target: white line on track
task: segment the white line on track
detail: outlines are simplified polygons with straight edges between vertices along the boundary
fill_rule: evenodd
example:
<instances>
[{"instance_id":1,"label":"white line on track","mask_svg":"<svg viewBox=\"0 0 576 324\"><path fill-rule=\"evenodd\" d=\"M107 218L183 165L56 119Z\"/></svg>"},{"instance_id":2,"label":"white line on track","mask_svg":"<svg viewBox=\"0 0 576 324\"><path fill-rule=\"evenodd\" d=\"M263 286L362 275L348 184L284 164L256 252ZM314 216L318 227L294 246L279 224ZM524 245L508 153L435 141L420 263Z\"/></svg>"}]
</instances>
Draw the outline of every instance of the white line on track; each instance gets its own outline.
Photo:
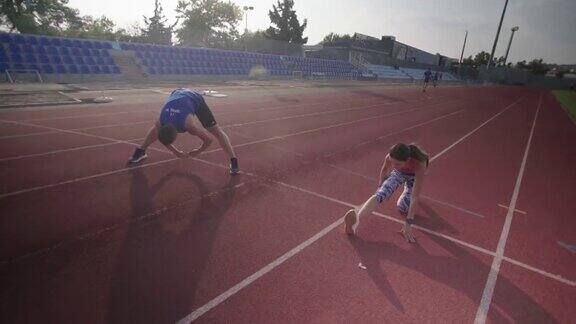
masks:
<instances>
[{"instance_id":1,"label":"white line on track","mask_svg":"<svg viewBox=\"0 0 576 324\"><path fill-rule=\"evenodd\" d=\"M509 232L513 218L517 200L521 186L525 168L533 136L536 123L540 109L542 100L542 93L540 93L539 103L535 114L527 143L525 149L523 157L517 177L504 224L497 246L496 255L493 260L486 284L483 291L481 302L478 308L475 319L475 324L481 324L485 323L492 299L501 264L504 257L504 252Z\"/></svg>"},{"instance_id":2,"label":"white line on track","mask_svg":"<svg viewBox=\"0 0 576 324\"><path fill-rule=\"evenodd\" d=\"M426 108L414 108L402 111L378 115L347 122L330 125L308 130L263 139L237 145L233 146L236 148L273 141L320 131L354 124L362 122L411 112L419 110L426 110ZM139 166L129 167L107 172L60 182L51 184L34 187L11 192L0 195L0 199L16 195L73 183L124 172L137 168L142 168L178 160L178 157L164 160ZM138 146L138 144L127 141L119 140L112 138L105 137L68 130L64 130L52 127L42 126L47 129L58 130L66 133L70 133L90 137L106 140L112 143L122 143L134 146ZM212 150L203 152L202 155L223 150L219 148ZM6 121L11 123L23 125L28 125L27 123L15 121ZM168 153L168 150L157 149L153 147L148 148L152 150Z\"/></svg>"},{"instance_id":3,"label":"white line on track","mask_svg":"<svg viewBox=\"0 0 576 324\"><path fill-rule=\"evenodd\" d=\"M207 312L220 304L261 277L292 257L324 236L343 222L343 217L334 222L301 244L286 253L279 258L268 264L255 273L249 276L240 282L183 318L177 323L189 323L197 319ZM521 100L518 100L490 118L479 126L459 139L451 145L434 156L432 159L437 159L447 152L456 145L477 131L495 118ZM289 188L302 192L353 208L358 206L345 202L305 189L278 181L271 180L273 182ZM400 221L391 217L389 218L395 221ZM258 176L249 173L245 173L249 175ZM379 214L387 219L389 217ZM489 251L482 249L486 252L491 253Z\"/></svg>"}]
</instances>

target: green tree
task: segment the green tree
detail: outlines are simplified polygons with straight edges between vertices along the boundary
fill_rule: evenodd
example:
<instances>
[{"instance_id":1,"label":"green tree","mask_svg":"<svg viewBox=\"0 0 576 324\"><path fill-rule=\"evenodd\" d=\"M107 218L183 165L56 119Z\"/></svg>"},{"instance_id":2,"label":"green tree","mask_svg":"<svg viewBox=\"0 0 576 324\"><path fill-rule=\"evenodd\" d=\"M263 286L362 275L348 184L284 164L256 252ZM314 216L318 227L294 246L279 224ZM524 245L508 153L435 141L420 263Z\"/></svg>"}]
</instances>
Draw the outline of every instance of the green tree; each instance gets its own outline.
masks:
<instances>
[{"instance_id":1,"label":"green tree","mask_svg":"<svg viewBox=\"0 0 576 324\"><path fill-rule=\"evenodd\" d=\"M546 73L549 69L543 61L543 59L539 58L541 59L534 59L529 63L528 63L527 67L532 73L541 75L546 74Z\"/></svg>"},{"instance_id":2,"label":"green tree","mask_svg":"<svg viewBox=\"0 0 576 324\"><path fill-rule=\"evenodd\" d=\"M54 35L57 35L68 28L78 27L81 23L78 10L68 7L68 0L0 0L0 25L7 28L11 31L15 30L21 33Z\"/></svg>"},{"instance_id":3,"label":"green tree","mask_svg":"<svg viewBox=\"0 0 576 324\"><path fill-rule=\"evenodd\" d=\"M520 61L516 63L516 68L521 69L527 69L527 65L525 60L521 61Z\"/></svg>"},{"instance_id":4,"label":"green tree","mask_svg":"<svg viewBox=\"0 0 576 324\"><path fill-rule=\"evenodd\" d=\"M144 41L150 43L166 45L172 45L172 35L175 27L178 21L177 21L172 25L167 25L167 21L164 16L162 12L163 10L159 0L155 0L155 5L154 14L151 18L144 17L145 28L141 29L141 34Z\"/></svg>"},{"instance_id":5,"label":"green tree","mask_svg":"<svg viewBox=\"0 0 576 324\"><path fill-rule=\"evenodd\" d=\"M474 66L474 60L472 56L467 57L469 58L463 58L462 63L462 65L467 66Z\"/></svg>"},{"instance_id":6,"label":"green tree","mask_svg":"<svg viewBox=\"0 0 576 324\"><path fill-rule=\"evenodd\" d=\"M123 28L118 29L113 21L105 16L101 16L100 18L97 18L88 15L81 17L81 23L77 26L71 27L59 33L62 36L80 38L100 39L104 40L125 41L131 41L142 42L143 40L138 29L137 30L134 26L130 32Z\"/></svg>"},{"instance_id":7,"label":"green tree","mask_svg":"<svg viewBox=\"0 0 576 324\"><path fill-rule=\"evenodd\" d=\"M183 20L181 27L176 32L180 45L186 45L228 48L233 47L233 43L239 34L236 27L242 16L240 7L230 2L225 2L221 0L180 0L177 7L178 18Z\"/></svg>"},{"instance_id":8,"label":"green tree","mask_svg":"<svg viewBox=\"0 0 576 324\"><path fill-rule=\"evenodd\" d=\"M303 24L300 24L295 11L293 10L294 2L293 0L284 0L282 1L278 0L277 5L273 5L273 9L269 11L269 17L272 24L277 27L270 26L266 32L267 36L273 39L293 43L302 44L306 44L308 40L308 36L303 38L304 31L307 26L307 19L304 19Z\"/></svg>"},{"instance_id":9,"label":"green tree","mask_svg":"<svg viewBox=\"0 0 576 324\"><path fill-rule=\"evenodd\" d=\"M480 51L482 52L477 53L473 60L473 62L474 66L478 67L479 66L487 65L490 60L490 54L484 51Z\"/></svg>"},{"instance_id":10,"label":"green tree","mask_svg":"<svg viewBox=\"0 0 576 324\"><path fill-rule=\"evenodd\" d=\"M334 33L330 33L323 38L322 44L331 44L340 41L348 41L352 40L352 36L351 36L348 34L338 35L340 34Z\"/></svg>"}]
</instances>

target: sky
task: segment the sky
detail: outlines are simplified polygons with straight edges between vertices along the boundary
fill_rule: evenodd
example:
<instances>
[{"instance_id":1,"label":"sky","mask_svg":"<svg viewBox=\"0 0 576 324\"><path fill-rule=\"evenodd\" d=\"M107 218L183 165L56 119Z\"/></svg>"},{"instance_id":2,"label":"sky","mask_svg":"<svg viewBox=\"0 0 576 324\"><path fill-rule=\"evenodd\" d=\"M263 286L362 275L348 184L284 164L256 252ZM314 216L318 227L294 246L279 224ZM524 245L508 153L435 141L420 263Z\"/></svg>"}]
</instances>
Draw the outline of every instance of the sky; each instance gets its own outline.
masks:
<instances>
[{"instance_id":1,"label":"sky","mask_svg":"<svg viewBox=\"0 0 576 324\"><path fill-rule=\"evenodd\" d=\"M319 43L328 33L351 34L356 32L379 38L384 35L393 35L399 41L432 53L438 53L454 58L460 58L465 31L469 32L464 56L474 55L482 50L490 53L505 0L300 0L295 0L295 9L300 21L309 20L304 35L309 37L309 45ZM519 26L519 31L515 34L508 61L531 60L535 58L543 58L545 62L564 64L576 64L576 0L509 0L495 56L504 56L513 26ZM137 23L142 24L143 16L152 16L154 8L154 0L69 0L69 5L79 10L81 15L108 16L120 27L127 28ZM241 7L246 5L255 7L253 11L248 12L248 27L250 31L267 29L270 24L268 12L276 2L272 0L236 0L232 1ZM169 22L174 22L176 17L175 9L179 0L160 0ZM245 19L238 26L239 32L245 29Z\"/></svg>"}]
</instances>

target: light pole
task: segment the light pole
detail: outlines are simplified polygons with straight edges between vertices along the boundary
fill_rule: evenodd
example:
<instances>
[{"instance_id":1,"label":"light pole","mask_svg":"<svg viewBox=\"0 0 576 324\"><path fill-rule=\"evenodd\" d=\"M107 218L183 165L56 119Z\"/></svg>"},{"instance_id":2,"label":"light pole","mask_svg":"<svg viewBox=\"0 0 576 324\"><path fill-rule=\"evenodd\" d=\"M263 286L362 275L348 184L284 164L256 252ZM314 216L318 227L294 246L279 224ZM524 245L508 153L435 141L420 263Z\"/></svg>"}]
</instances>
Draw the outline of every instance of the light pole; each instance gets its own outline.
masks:
<instances>
[{"instance_id":1,"label":"light pole","mask_svg":"<svg viewBox=\"0 0 576 324\"><path fill-rule=\"evenodd\" d=\"M492 63L494 55L498 40L502 24L505 14L508 2L508 0L505 1L505 6L504 6L499 24L495 38L492 49L488 64L487 65L487 70L489 69Z\"/></svg>"},{"instance_id":2,"label":"light pole","mask_svg":"<svg viewBox=\"0 0 576 324\"><path fill-rule=\"evenodd\" d=\"M506 64L509 52L514 35L515 32L519 30L519 28L520 27L516 26L511 29L511 34L508 45L505 56L504 62L504 66L506 66Z\"/></svg>"},{"instance_id":3,"label":"light pole","mask_svg":"<svg viewBox=\"0 0 576 324\"><path fill-rule=\"evenodd\" d=\"M245 12L245 32L247 35L248 31L248 11L253 10L254 10L254 7L252 6L244 6L243 9Z\"/></svg>"},{"instance_id":4,"label":"light pole","mask_svg":"<svg viewBox=\"0 0 576 324\"><path fill-rule=\"evenodd\" d=\"M463 56L464 52L467 39L468 31L466 31L465 37L462 49L460 60L460 64L462 64L463 60Z\"/></svg>"}]
</instances>

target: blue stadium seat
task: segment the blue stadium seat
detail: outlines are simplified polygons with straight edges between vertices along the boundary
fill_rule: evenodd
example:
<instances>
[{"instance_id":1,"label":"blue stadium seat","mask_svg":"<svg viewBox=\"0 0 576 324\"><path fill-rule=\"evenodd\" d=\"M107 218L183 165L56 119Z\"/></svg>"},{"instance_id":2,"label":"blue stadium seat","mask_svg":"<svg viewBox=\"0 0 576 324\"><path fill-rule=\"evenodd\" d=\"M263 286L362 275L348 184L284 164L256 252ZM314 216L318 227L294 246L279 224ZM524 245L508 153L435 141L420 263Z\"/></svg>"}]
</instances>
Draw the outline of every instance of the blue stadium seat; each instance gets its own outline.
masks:
<instances>
[{"instance_id":1,"label":"blue stadium seat","mask_svg":"<svg viewBox=\"0 0 576 324\"><path fill-rule=\"evenodd\" d=\"M77 66L75 65L68 65L68 72L72 74L76 74L80 73L80 72Z\"/></svg>"},{"instance_id":2,"label":"blue stadium seat","mask_svg":"<svg viewBox=\"0 0 576 324\"><path fill-rule=\"evenodd\" d=\"M144 57L143 52L137 52L135 53L136 57L138 57L140 59L144 59L145 55Z\"/></svg>"},{"instance_id":3,"label":"blue stadium seat","mask_svg":"<svg viewBox=\"0 0 576 324\"><path fill-rule=\"evenodd\" d=\"M100 56L100 50L96 49L92 49L91 52L92 56Z\"/></svg>"},{"instance_id":4,"label":"blue stadium seat","mask_svg":"<svg viewBox=\"0 0 576 324\"><path fill-rule=\"evenodd\" d=\"M39 72L40 72L41 69L40 69L39 65L35 64L27 64L26 67L26 69L31 70L35 70Z\"/></svg>"},{"instance_id":5,"label":"blue stadium seat","mask_svg":"<svg viewBox=\"0 0 576 324\"><path fill-rule=\"evenodd\" d=\"M11 41L9 34L4 33L0 33L0 43L10 43Z\"/></svg>"},{"instance_id":6,"label":"blue stadium seat","mask_svg":"<svg viewBox=\"0 0 576 324\"><path fill-rule=\"evenodd\" d=\"M49 74L53 74L54 72L54 70L52 66L48 64L45 64L41 66L41 72L44 73Z\"/></svg>"},{"instance_id":7,"label":"blue stadium seat","mask_svg":"<svg viewBox=\"0 0 576 324\"><path fill-rule=\"evenodd\" d=\"M101 42L97 41L94 41L93 44L95 49L101 49L103 47Z\"/></svg>"},{"instance_id":8,"label":"blue stadium seat","mask_svg":"<svg viewBox=\"0 0 576 324\"><path fill-rule=\"evenodd\" d=\"M106 49L112 49L112 45L108 42L104 42L103 44L103 48Z\"/></svg>"},{"instance_id":9,"label":"blue stadium seat","mask_svg":"<svg viewBox=\"0 0 576 324\"><path fill-rule=\"evenodd\" d=\"M46 37L40 37L38 41L39 45L48 46L50 45L50 42L48 38Z\"/></svg>"},{"instance_id":10,"label":"blue stadium seat","mask_svg":"<svg viewBox=\"0 0 576 324\"><path fill-rule=\"evenodd\" d=\"M32 53L26 53L24 57L24 61L27 63L36 63L37 61L37 60L36 56Z\"/></svg>"},{"instance_id":11,"label":"blue stadium seat","mask_svg":"<svg viewBox=\"0 0 576 324\"><path fill-rule=\"evenodd\" d=\"M95 74L100 74L103 72L99 69L101 68L97 65L90 65L90 73Z\"/></svg>"},{"instance_id":12,"label":"blue stadium seat","mask_svg":"<svg viewBox=\"0 0 576 324\"><path fill-rule=\"evenodd\" d=\"M64 55L60 58L62 58L62 62L66 64L74 64L74 62L71 56L65 55Z\"/></svg>"},{"instance_id":13,"label":"blue stadium seat","mask_svg":"<svg viewBox=\"0 0 576 324\"><path fill-rule=\"evenodd\" d=\"M11 69L14 70L23 70L27 68L23 65L24 64L19 63L14 63L11 65Z\"/></svg>"},{"instance_id":14,"label":"blue stadium seat","mask_svg":"<svg viewBox=\"0 0 576 324\"><path fill-rule=\"evenodd\" d=\"M82 56L82 54L79 48L75 47L74 46L71 50L72 55L75 56Z\"/></svg>"},{"instance_id":15,"label":"blue stadium seat","mask_svg":"<svg viewBox=\"0 0 576 324\"><path fill-rule=\"evenodd\" d=\"M8 68L9 70L9 68L8 64L4 62L0 62L0 72L5 72Z\"/></svg>"},{"instance_id":16,"label":"blue stadium seat","mask_svg":"<svg viewBox=\"0 0 576 324\"><path fill-rule=\"evenodd\" d=\"M50 41L51 45L54 46L61 46L62 44L62 42L60 38L51 38Z\"/></svg>"},{"instance_id":17,"label":"blue stadium seat","mask_svg":"<svg viewBox=\"0 0 576 324\"><path fill-rule=\"evenodd\" d=\"M21 53L22 51L22 50L19 44L10 43L9 45L9 49L11 53Z\"/></svg>"},{"instance_id":18,"label":"blue stadium seat","mask_svg":"<svg viewBox=\"0 0 576 324\"><path fill-rule=\"evenodd\" d=\"M60 47L59 49L59 53L62 55L70 55L70 49L66 47Z\"/></svg>"},{"instance_id":19,"label":"blue stadium seat","mask_svg":"<svg viewBox=\"0 0 576 324\"><path fill-rule=\"evenodd\" d=\"M82 47L85 48L89 49L93 48L93 43L91 41L87 40L86 40L82 42Z\"/></svg>"},{"instance_id":20,"label":"blue stadium seat","mask_svg":"<svg viewBox=\"0 0 576 324\"><path fill-rule=\"evenodd\" d=\"M110 74L111 72L111 70L109 66L105 65L104 65L102 66L101 67L101 72L104 74Z\"/></svg>"},{"instance_id":21,"label":"blue stadium seat","mask_svg":"<svg viewBox=\"0 0 576 324\"><path fill-rule=\"evenodd\" d=\"M49 55L58 55L58 51L57 48L53 46L49 46L48 48L47 46L47 51Z\"/></svg>"},{"instance_id":22,"label":"blue stadium seat","mask_svg":"<svg viewBox=\"0 0 576 324\"><path fill-rule=\"evenodd\" d=\"M24 36L19 34L14 34L13 37L12 41L17 44L25 44L25 38Z\"/></svg>"},{"instance_id":23,"label":"blue stadium seat","mask_svg":"<svg viewBox=\"0 0 576 324\"><path fill-rule=\"evenodd\" d=\"M16 53L15 53L11 55L10 58L11 61L17 63L22 63L23 61L23 59L21 55Z\"/></svg>"},{"instance_id":24,"label":"blue stadium seat","mask_svg":"<svg viewBox=\"0 0 576 324\"><path fill-rule=\"evenodd\" d=\"M110 57L104 57L104 61L106 65L115 65L115 64L114 60Z\"/></svg>"},{"instance_id":25,"label":"blue stadium seat","mask_svg":"<svg viewBox=\"0 0 576 324\"><path fill-rule=\"evenodd\" d=\"M103 58L101 57L95 57L95 59L94 60L97 65L103 65L105 64Z\"/></svg>"},{"instance_id":26,"label":"blue stadium seat","mask_svg":"<svg viewBox=\"0 0 576 324\"><path fill-rule=\"evenodd\" d=\"M38 62L42 63L44 64L49 63L49 59L47 55L43 54L38 54Z\"/></svg>"},{"instance_id":27,"label":"blue stadium seat","mask_svg":"<svg viewBox=\"0 0 576 324\"><path fill-rule=\"evenodd\" d=\"M79 56L75 56L77 57L73 57L74 63L80 65L84 65L85 63L83 57Z\"/></svg>"},{"instance_id":28,"label":"blue stadium seat","mask_svg":"<svg viewBox=\"0 0 576 324\"><path fill-rule=\"evenodd\" d=\"M115 74L120 74L120 70L119 70L118 66L114 65L112 68L112 72Z\"/></svg>"},{"instance_id":29,"label":"blue stadium seat","mask_svg":"<svg viewBox=\"0 0 576 324\"><path fill-rule=\"evenodd\" d=\"M90 49L86 48L82 48L81 50L82 56L91 56L91 52Z\"/></svg>"},{"instance_id":30,"label":"blue stadium seat","mask_svg":"<svg viewBox=\"0 0 576 324\"><path fill-rule=\"evenodd\" d=\"M90 69L88 65L81 65L80 68L80 73L83 74L90 74Z\"/></svg>"},{"instance_id":31,"label":"blue stadium seat","mask_svg":"<svg viewBox=\"0 0 576 324\"><path fill-rule=\"evenodd\" d=\"M62 64L62 61L60 56L50 56L50 60L52 64Z\"/></svg>"},{"instance_id":32,"label":"blue stadium seat","mask_svg":"<svg viewBox=\"0 0 576 324\"><path fill-rule=\"evenodd\" d=\"M8 61L8 57L4 52L0 52L0 62L6 62Z\"/></svg>"},{"instance_id":33,"label":"blue stadium seat","mask_svg":"<svg viewBox=\"0 0 576 324\"><path fill-rule=\"evenodd\" d=\"M84 57L84 60L85 64L91 65L95 65L96 64L93 58L89 56L88 57Z\"/></svg>"},{"instance_id":34,"label":"blue stadium seat","mask_svg":"<svg viewBox=\"0 0 576 324\"><path fill-rule=\"evenodd\" d=\"M63 39L62 44L64 46L68 47L72 47L72 40L68 39Z\"/></svg>"},{"instance_id":35,"label":"blue stadium seat","mask_svg":"<svg viewBox=\"0 0 576 324\"><path fill-rule=\"evenodd\" d=\"M79 40L72 40L72 47L76 47L78 48L82 47L82 42Z\"/></svg>"},{"instance_id":36,"label":"blue stadium seat","mask_svg":"<svg viewBox=\"0 0 576 324\"><path fill-rule=\"evenodd\" d=\"M63 74L67 74L68 72L65 67L64 65L57 65L56 68L56 73Z\"/></svg>"},{"instance_id":37,"label":"blue stadium seat","mask_svg":"<svg viewBox=\"0 0 576 324\"><path fill-rule=\"evenodd\" d=\"M101 52L101 56L108 56L106 57L110 56L110 54L107 49L101 49L100 52Z\"/></svg>"},{"instance_id":38,"label":"blue stadium seat","mask_svg":"<svg viewBox=\"0 0 576 324\"><path fill-rule=\"evenodd\" d=\"M29 44L23 44L25 45L21 45L22 52L27 53L33 53L34 51L34 46L33 46Z\"/></svg>"}]
</instances>

